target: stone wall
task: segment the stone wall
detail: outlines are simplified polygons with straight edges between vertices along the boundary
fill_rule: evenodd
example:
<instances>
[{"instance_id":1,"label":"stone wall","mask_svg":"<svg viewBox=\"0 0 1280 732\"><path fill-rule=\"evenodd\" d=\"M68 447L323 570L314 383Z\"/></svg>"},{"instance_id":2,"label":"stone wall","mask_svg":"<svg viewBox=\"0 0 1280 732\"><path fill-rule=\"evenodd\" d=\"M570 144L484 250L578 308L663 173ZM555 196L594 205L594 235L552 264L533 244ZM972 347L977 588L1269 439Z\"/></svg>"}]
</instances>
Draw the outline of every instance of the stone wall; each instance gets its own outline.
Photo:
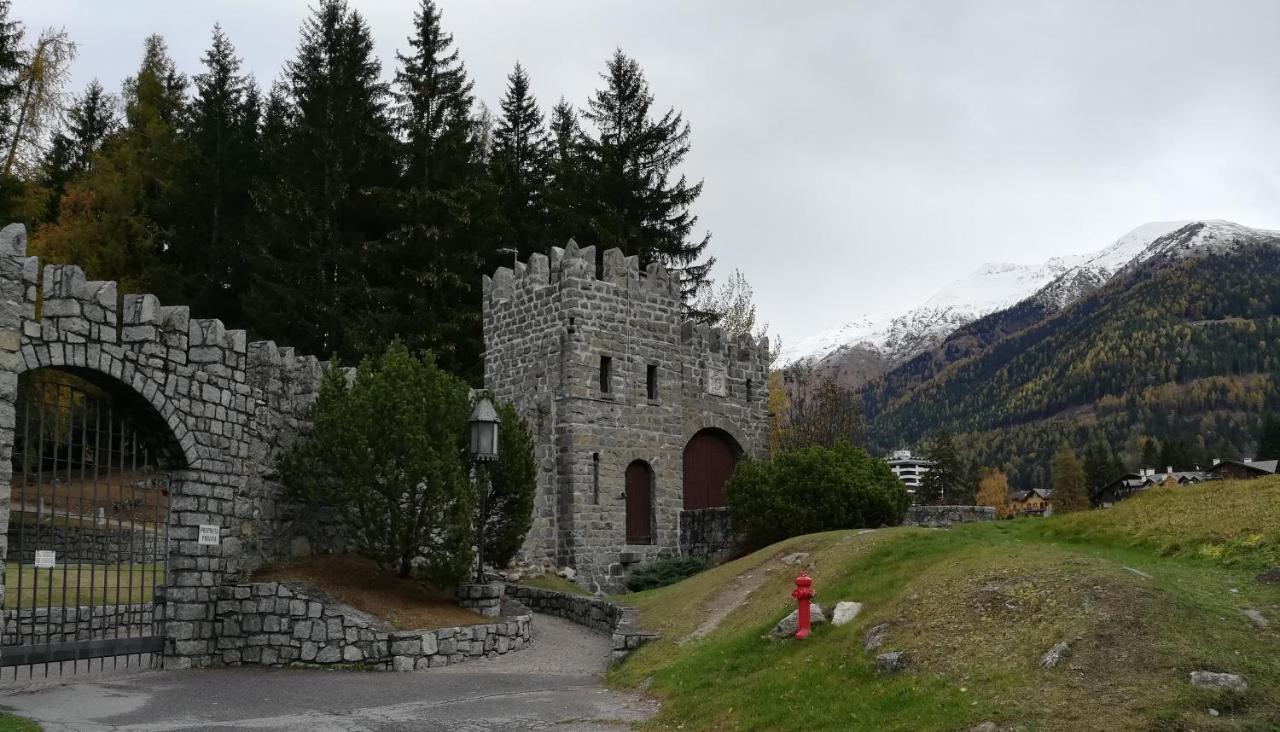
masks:
<instances>
[{"instance_id":1,"label":"stone wall","mask_svg":"<svg viewBox=\"0 0 1280 732\"><path fill-rule=\"evenodd\" d=\"M400 671L420 670L460 663L473 658L490 657L523 649L530 641L531 617L527 608L516 602L507 603L505 616L483 624L427 630L393 631L376 618L280 583L265 582L220 587L217 608L217 645L221 662L228 665L296 665L351 666Z\"/></svg>"},{"instance_id":2,"label":"stone wall","mask_svg":"<svg viewBox=\"0 0 1280 732\"><path fill-rule=\"evenodd\" d=\"M713 563L719 563L732 557L740 544L739 538L733 531L728 508L710 508L708 509L687 510L680 513L680 548L682 556L701 558Z\"/></svg>"},{"instance_id":3,"label":"stone wall","mask_svg":"<svg viewBox=\"0 0 1280 732\"><path fill-rule=\"evenodd\" d=\"M0 231L0 542L0 559L7 553L8 501L19 374L45 368L68 370L134 400L149 420L170 461L170 497L168 623L170 666L207 665L226 657L216 645L215 606L221 587L234 584L267 558L288 554L301 540L294 522L305 514L285 500L275 472L279 454L305 426L306 409L316 396L324 366L315 359L265 341L249 343L244 331L229 329L218 319L193 318L187 307L162 305L152 294L120 294L115 282L87 280L78 266L44 265L26 254L25 228L12 224ZM197 543L201 525L215 525L221 534L218 546Z\"/></svg>"},{"instance_id":4,"label":"stone wall","mask_svg":"<svg viewBox=\"0 0 1280 732\"><path fill-rule=\"evenodd\" d=\"M62 563L108 563L125 562L148 563L163 561L166 551L162 535L147 531L134 531L103 526L44 525L37 528L33 525L26 525L24 538L18 535L24 525L12 516L7 533L8 561L33 563L37 547L35 539L39 537L41 548L54 547L58 548L58 561ZM33 519L35 514L26 514Z\"/></svg>"},{"instance_id":5,"label":"stone wall","mask_svg":"<svg viewBox=\"0 0 1280 732\"><path fill-rule=\"evenodd\" d=\"M156 606L149 604L39 608L3 611L3 633L0 646L16 645L34 638L38 642L58 642L65 638L78 640L145 635L151 635L155 629L156 612L162 612Z\"/></svg>"},{"instance_id":6,"label":"stone wall","mask_svg":"<svg viewBox=\"0 0 1280 732\"><path fill-rule=\"evenodd\" d=\"M624 659L639 646L658 637L655 633L648 632L641 627L637 610L630 606L613 603L600 598L511 584L506 589L507 597L517 600L532 611L564 618L597 631L610 634L612 643L611 658L616 662Z\"/></svg>"},{"instance_id":7,"label":"stone wall","mask_svg":"<svg viewBox=\"0 0 1280 732\"><path fill-rule=\"evenodd\" d=\"M704 428L717 428L731 435L746 453L759 456L765 451L768 345L747 337L732 340L716 329L682 321L678 279L656 264L641 273L637 259L614 249L602 253L598 276L596 249L569 243L565 249L553 248L549 257L539 254L484 279L485 384L500 399L512 401L533 430L539 472L533 524L520 558L531 563L573 567L579 584L597 592L620 589L629 565L644 564L679 551L679 515L683 507L683 449L693 435ZM652 543L639 545L626 543L626 469L639 459L652 469ZM609 376L602 381L602 358L610 359ZM656 381L653 395L648 390L650 369Z\"/></svg>"},{"instance_id":8,"label":"stone wall","mask_svg":"<svg viewBox=\"0 0 1280 732\"><path fill-rule=\"evenodd\" d=\"M944 527L956 524L984 521L995 521L995 508L982 506L931 506L913 505L909 507L903 525L931 527Z\"/></svg>"}]
</instances>

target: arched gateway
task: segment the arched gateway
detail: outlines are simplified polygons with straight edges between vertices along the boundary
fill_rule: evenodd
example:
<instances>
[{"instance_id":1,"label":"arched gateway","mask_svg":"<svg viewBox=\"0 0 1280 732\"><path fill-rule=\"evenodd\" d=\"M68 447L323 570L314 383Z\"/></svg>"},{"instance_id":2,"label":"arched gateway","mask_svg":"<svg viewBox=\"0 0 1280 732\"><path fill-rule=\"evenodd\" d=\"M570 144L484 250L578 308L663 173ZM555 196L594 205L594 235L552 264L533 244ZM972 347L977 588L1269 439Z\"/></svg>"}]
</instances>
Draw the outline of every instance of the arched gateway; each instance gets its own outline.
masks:
<instances>
[{"instance_id":1,"label":"arched gateway","mask_svg":"<svg viewBox=\"0 0 1280 732\"><path fill-rule=\"evenodd\" d=\"M685 510L724 507L727 503L725 487L742 452L741 448L733 437L723 430L708 428L697 432L685 446L683 454L683 497Z\"/></svg>"},{"instance_id":2,"label":"arched gateway","mask_svg":"<svg viewBox=\"0 0 1280 732\"><path fill-rule=\"evenodd\" d=\"M218 610L235 583L267 557L288 555L291 542L307 528L274 479L278 452L291 441L317 392L324 365L269 342L248 343L243 331L227 329L219 320L191 318L186 306L162 306L152 294L118 294L116 282L88 281L77 266L45 265L26 255L25 228L12 224L0 231L0 502L7 501L12 511L0 511L0 528L10 540L0 545L6 634L0 641L0 669L41 660L56 672L80 667L87 655L162 652L172 666L206 665L239 659L218 647L218 636L226 631ZM114 625L110 638L82 630Z\"/></svg>"}]
</instances>

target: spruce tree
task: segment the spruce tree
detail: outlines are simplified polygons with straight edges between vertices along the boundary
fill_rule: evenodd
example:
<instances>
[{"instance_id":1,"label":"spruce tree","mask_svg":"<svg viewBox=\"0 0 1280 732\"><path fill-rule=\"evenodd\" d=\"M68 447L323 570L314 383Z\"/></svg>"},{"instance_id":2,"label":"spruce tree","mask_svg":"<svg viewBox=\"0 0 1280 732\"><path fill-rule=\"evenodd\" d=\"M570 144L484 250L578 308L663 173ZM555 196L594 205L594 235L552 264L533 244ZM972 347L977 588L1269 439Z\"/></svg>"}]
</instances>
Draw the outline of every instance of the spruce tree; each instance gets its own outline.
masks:
<instances>
[{"instance_id":1,"label":"spruce tree","mask_svg":"<svg viewBox=\"0 0 1280 732\"><path fill-rule=\"evenodd\" d=\"M92 79L86 88L84 93L78 97L69 111L66 135L70 139L72 147L72 169L77 175L89 170L92 157L119 126L118 99L105 91L98 79Z\"/></svg>"},{"instance_id":2,"label":"spruce tree","mask_svg":"<svg viewBox=\"0 0 1280 732\"><path fill-rule=\"evenodd\" d=\"M1090 496L1094 495L1109 483L1125 472L1122 463L1109 446L1100 441L1093 441L1085 452L1084 468L1086 476L1086 485Z\"/></svg>"},{"instance_id":3,"label":"spruce tree","mask_svg":"<svg viewBox=\"0 0 1280 732\"><path fill-rule=\"evenodd\" d=\"M106 110L83 130L85 147L76 154L94 161L88 173L69 185L58 208L57 222L36 232L32 239L32 251L50 262L73 262L82 266L90 278L119 280L124 291L152 291L165 277L160 258L173 243L173 182L187 150L178 132L184 116L185 77L178 73L161 36L155 35L146 38L143 58L137 74L124 82L124 125L108 142L96 142L110 126ZM104 145L96 154L87 151L95 144Z\"/></svg>"},{"instance_id":4,"label":"spruce tree","mask_svg":"<svg viewBox=\"0 0 1280 732\"><path fill-rule=\"evenodd\" d=\"M577 111L562 97L551 111L549 126L551 148L550 175L546 200L549 238L553 245L562 246L570 239L586 240L590 227L587 211L583 162L583 138Z\"/></svg>"},{"instance_id":5,"label":"spruce tree","mask_svg":"<svg viewBox=\"0 0 1280 732\"><path fill-rule=\"evenodd\" d=\"M219 317L231 326L242 326L241 302L247 288L246 275L247 223L252 207L249 192L258 157L259 94L251 78L239 72L241 63L222 28L214 26L212 44L203 57L204 71L194 77L195 94L189 104L184 135L189 151L175 183L175 224L177 228L172 247L164 252L170 276L165 279L159 292L162 298L187 303L196 314Z\"/></svg>"},{"instance_id":6,"label":"spruce tree","mask_svg":"<svg viewBox=\"0 0 1280 732\"><path fill-rule=\"evenodd\" d=\"M518 62L508 78L508 87L500 103L501 113L494 135L494 143L490 167L497 198L497 240L502 247L515 249L522 260L532 253L545 249L548 244L548 217L546 200L551 173L552 147L541 112L531 92L528 74Z\"/></svg>"},{"instance_id":7,"label":"spruce tree","mask_svg":"<svg viewBox=\"0 0 1280 732\"><path fill-rule=\"evenodd\" d=\"M1068 444L1063 443L1055 453L1052 464L1052 480L1053 486L1052 505L1055 513L1064 513L1088 509L1090 504L1086 486L1085 470Z\"/></svg>"},{"instance_id":8,"label":"spruce tree","mask_svg":"<svg viewBox=\"0 0 1280 732\"><path fill-rule=\"evenodd\" d=\"M84 94L77 97L67 113L67 125L53 134L43 160L38 178L26 191L25 219L37 230L57 219L62 198L70 184L89 170L91 158L118 124L114 97L107 95L96 78L88 86Z\"/></svg>"},{"instance_id":9,"label":"spruce tree","mask_svg":"<svg viewBox=\"0 0 1280 732\"><path fill-rule=\"evenodd\" d=\"M618 49L602 75L605 85L589 100L585 117L592 122L597 134L583 137L583 166L591 228L584 243L597 245L599 251L614 247L639 256L642 268L653 261L672 269L681 279L685 306L692 316L700 315L690 307L707 281L714 258L704 256L711 234L693 238L698 218L689 211L702 191L702 182L690 184L684 174L676 172L690 150L690 126L674 108L656 117L652 113L654 97L638 63Z\"/></svg>"},{"instance_id":10,"label":"spruce tree","mask_svg":"<svg viewBox=\"0 0 1280 732\"><path fill-rule=\"evenodd\" d=\"M285 66L283 94L270 101L265 125L285 126L272 132L271 146L254 192L253 264L246 303L247 322L256 333L298 346L300 351L349 358L379 350L381 341L372 328L382 306L370 286L374 273L384 266L372 256L371 243L385 235L384 219L371 192L395 183L391 122L387 112L388 95L367 23L341 0L323 0L303 24L297 56Z\"/></svg>"},{"instance_id":11,"label":"spruce tree","mask_svg":"<svg viewBox=\"0 0 1280 732\"><path fill-rule=\"evenodd\" d=\"M480 277L493 245L490 230L490 190L486 182L482 123L472 117L472 86L449 34L442 29L440 12L432 0L424 0L415 16L408 52L397 55L400 65L395 78L395 118L401 134L400 163L403 173L397 189L388 192L385 208L391 229L379 249L386 275L374 288L384 305L378 327L382 338L398 337L414 350L433 350L442 366L466 378L477 378L481 372Z\"/></svg>"},{"instance_id":12,"label":"spruce tree","mask_svg":"<svg viewBox=\"0 0 1280 732\"><path fill-rule=\"evenodd\" d=\"M938 430L932 436L927 451L928 458L933 463L922 478L920 491L918 495L920 503L937 503L943 505L953 504L958 500L968 499L972 502L971 491L966 489L964 470L954 445L952 434L947 430Z\"/></svg>"}]
</instances>

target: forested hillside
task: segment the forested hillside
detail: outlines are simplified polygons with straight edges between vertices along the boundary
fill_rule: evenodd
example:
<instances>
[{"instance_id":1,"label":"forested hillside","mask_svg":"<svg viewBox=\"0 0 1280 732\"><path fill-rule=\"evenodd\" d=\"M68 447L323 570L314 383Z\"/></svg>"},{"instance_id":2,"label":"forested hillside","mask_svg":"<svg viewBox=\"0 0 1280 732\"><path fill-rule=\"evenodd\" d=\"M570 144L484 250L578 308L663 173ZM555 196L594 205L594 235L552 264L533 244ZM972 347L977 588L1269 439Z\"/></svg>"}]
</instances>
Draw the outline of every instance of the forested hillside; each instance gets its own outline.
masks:
<instances>
[{"instance_id":1,"label":"forested hillside","mask_svg":"<svg viewBox=\"0 0 1280 732\"><path fill-rule=\"evenodd\" d=\"M1185 462L1203 464L1213 457L1250 456L1264 410L1276 407L1280 377L1280 240L1269 240L1189 258L1153 257L1059 312L1038 319L1032 302L984 318L959 331L938 349L910 362L863 389L870 441L876 450L916 444L939 427L951 430L970 465L1006 466L1015 486L1047 485L1049 459L1056 446L1066 440L1079 450L1102 443L1132 465L1139 461L1145 438L1185 444Z\"/></svg>"}]
</instances>

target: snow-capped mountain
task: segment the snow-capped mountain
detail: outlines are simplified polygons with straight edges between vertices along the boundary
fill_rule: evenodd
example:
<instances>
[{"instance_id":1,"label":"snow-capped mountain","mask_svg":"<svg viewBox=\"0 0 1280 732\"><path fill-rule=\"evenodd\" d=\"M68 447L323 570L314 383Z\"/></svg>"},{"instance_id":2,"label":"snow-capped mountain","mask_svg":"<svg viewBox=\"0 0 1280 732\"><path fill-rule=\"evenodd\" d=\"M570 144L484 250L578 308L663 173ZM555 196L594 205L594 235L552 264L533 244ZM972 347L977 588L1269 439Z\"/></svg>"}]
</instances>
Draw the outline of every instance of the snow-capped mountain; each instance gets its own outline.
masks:
<instances>
[{"instance_id":1,"label":"snow-capped mountain","mask_svg":"<svg viewBox=\"0 0 1280 732\"><path fill-rule=\"evenodd\" d=\"M780 358L784 364L804 359L816 361L831 360L845 353L858 352L864 364L870 356L877 364L861 371L883 371L941 343L951 333L970 322L1033 297L1053 309L1064 307L1082 294L1106 282L1125 265L1171 251L1193 251L1207 243L1220 245L1238 240L1251 229L1227 222L1204 222L1197 228L1187 221L1151 222L1132 230L1107 247L1089 254L1055 257L1035 266L1006 263L986 263L970 274L941 288L916 308L905 313L864 316L835 329L800 340L788 346ZM1194 227L1199 234L1182 233Z\"/></svg>"}]
</instances>

